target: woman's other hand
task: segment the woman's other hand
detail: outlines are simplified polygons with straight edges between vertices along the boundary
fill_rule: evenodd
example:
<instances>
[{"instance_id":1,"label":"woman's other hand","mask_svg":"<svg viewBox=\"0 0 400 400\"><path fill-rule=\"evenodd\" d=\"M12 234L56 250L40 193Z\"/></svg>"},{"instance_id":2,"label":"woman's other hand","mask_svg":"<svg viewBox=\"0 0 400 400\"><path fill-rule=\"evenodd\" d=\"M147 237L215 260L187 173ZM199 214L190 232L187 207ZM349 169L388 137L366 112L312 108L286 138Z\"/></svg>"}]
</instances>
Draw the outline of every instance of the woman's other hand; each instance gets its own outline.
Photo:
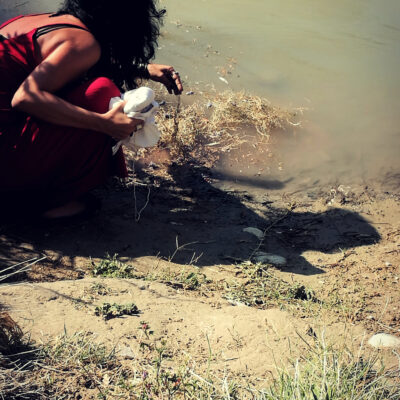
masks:
<instances>
[{"instance_id":1,"label":"woman's other hand","mask_svg":"<svg viewBox=\"0 0 400 400\"><path fill-rule=\"evenodd\" d=\"M151 80L162 83L167 89L170 94L174 93L176 95L182 94L183 88L182 83L178 72L176 72L172 66L156 64L150 64L147 66L150 77Z\"/></svg>"},{"instance_id":2,"label":"woman's other hand","mask_svg":"<svg viewBox=\"0 0 400 400\"><path fill-rule=\"evenodd\" d=\"M136 131L139 125L143 125L143 121L139 119L130 118L125 114L123 110L125 102L120 102L106 113L105 112L104 116L106 123L103 128L102 131L112 137L118 141L123 140L130 136L134 132Z\"/></svg>"}]
</instances>

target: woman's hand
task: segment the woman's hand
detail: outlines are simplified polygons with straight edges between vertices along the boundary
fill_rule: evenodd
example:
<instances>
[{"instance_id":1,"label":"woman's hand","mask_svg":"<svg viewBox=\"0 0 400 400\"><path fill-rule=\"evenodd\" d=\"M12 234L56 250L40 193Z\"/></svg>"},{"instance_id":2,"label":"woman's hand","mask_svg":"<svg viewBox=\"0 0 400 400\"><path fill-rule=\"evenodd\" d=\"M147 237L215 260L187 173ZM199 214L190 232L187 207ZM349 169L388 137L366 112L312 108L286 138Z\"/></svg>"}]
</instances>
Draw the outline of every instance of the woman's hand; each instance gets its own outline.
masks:
<instances>
[{"instance_id":1,"label":"woman's hand","mask_svg":"<svg viewBox=\"0 0 400 400\"><path fill-rule=\"evenodd\" d=\"M130 136L134 132L136 131L138 126L144 124L143 120L131 118L126 115L123 110L125 102L120 102L110 110L103 115L105 119L106 123L103 128L102 131L113 138L118 141L123 140Z\"/></svg>"},{"instance_id":2,"label":"woman's hand","mask_svg":"<svg viewBox=\"0 0 400 400\"><path fill-rule=\"evenodd\" d=\"M172 66L156 64L150 64L147 66L150 77L151 80L162 83L167 89L170 94L174 93L176 95L182 94L183 88L182 83L178 72L176 72Z\"/></svg>"}]
</instances>

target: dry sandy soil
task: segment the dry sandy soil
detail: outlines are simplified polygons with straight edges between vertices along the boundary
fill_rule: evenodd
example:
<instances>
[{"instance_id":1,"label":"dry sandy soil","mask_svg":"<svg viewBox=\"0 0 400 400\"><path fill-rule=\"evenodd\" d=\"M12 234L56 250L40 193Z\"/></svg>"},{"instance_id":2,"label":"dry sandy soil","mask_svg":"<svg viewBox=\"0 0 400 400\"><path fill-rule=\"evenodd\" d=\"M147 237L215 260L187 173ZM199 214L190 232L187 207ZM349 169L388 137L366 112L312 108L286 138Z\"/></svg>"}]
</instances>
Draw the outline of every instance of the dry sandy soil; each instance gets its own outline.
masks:
<instances>
[{"instance_id":1,"label":"dry sandy soil","mask_svg":"<svg viewBox=\"0 0 400 400\"><path fill-rule=\"evenodd\" d=\"M278 365L304 352L308 342L324 334L332 343L343 343L354 350L373 333L382 331L400 336L400 204L400 177L393 173L378 181L344 186L337 183L325 185L311 183L295 187L257 175L252 179L240 179L200 164L178 165L153 153L137 163L136 178L125 185L115 182L97 193L103 200L102 212L90 220L37 225L21 222L3 225L0 230L0 260L2 268L27 260L47 256L28 271L13 277L0 286L1 301L15 321L37 342L46 341L57 335L81 331L93 333L96 339L116 348L122 354L136 356L138 352L137 334L141 321L148 323L157 337L165 339L176 362L189 356L200 370L210 368L219 372L267 379ZM249 278L244 272L256 250L283 256L287 261L284 266L266 266L273 277L293 285L303 285L318 301L298 299L290 304L283 298L267 304L247 303L229 294L236 281L247 285ZM92 278L90 274L91 265L104 258L106 254L118 254L119 260L133 266L139 279ZM105 320L94 313L95 306L105 302L123 304L135 302L140 311L139 315ZM175 277L191 273L208 277L200 287L190 290ZM242 230L247 227L256 227L265 233L263 241ZM94 283L106 285L107 294L93 293ZM135 221L135 203L138 210L145 206L139 221ZM389 364L397 361L387 352Z\"/></svg>"}]
</instances>

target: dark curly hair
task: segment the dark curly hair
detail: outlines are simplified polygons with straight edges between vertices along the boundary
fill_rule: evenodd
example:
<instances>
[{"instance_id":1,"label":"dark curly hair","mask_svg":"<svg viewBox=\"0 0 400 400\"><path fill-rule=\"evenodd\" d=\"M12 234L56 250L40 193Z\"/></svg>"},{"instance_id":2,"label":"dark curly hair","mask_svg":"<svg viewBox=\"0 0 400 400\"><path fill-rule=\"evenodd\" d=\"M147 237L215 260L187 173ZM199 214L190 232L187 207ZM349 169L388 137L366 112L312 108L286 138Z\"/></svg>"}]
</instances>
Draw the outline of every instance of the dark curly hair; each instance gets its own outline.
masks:
<instances>
[{"instance_id":1,"label":"dark curly hair","mask_svg":"<svg viewBox=\"0 0 400 400\"><path fill-rule=\"evenodd\" d=\"M146 64L154 57L165 9L158 9L155 0L65 0L62 6L53 16L68 14L73 15L84 23L100 44L102 52L100 61L89 71L89 75L103 75L110 78L121 88L131 89L136 87L136 79L142 77L143 72L140 68L139 64Z\"/></svg>"}]
</instances>

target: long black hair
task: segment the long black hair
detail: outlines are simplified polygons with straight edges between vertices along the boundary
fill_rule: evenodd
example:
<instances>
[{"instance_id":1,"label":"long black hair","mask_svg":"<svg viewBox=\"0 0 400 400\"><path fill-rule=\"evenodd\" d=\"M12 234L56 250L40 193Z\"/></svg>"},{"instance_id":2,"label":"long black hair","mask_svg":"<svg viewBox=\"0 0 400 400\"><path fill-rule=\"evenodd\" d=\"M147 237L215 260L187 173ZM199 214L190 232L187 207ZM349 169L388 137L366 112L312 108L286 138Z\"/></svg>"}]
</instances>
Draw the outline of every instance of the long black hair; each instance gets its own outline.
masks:
<instances>
[{"instance_id":1,"label":"long black hair","mask_svg":"<svg viewBox=\"0 0 400 400\"><path fill-rule=\"evenodd\" d=\"M146 64L154 57L165 9L157 9L156 0L64 0L63 4L54 16L66 14L73 15L85 24L101 46L102 56L98 64L92 69L91 73L104 75L112 79L118 87L129 89L136 87L135 79L141 77L140 64Z\"/></svg>"}]
</instances>

